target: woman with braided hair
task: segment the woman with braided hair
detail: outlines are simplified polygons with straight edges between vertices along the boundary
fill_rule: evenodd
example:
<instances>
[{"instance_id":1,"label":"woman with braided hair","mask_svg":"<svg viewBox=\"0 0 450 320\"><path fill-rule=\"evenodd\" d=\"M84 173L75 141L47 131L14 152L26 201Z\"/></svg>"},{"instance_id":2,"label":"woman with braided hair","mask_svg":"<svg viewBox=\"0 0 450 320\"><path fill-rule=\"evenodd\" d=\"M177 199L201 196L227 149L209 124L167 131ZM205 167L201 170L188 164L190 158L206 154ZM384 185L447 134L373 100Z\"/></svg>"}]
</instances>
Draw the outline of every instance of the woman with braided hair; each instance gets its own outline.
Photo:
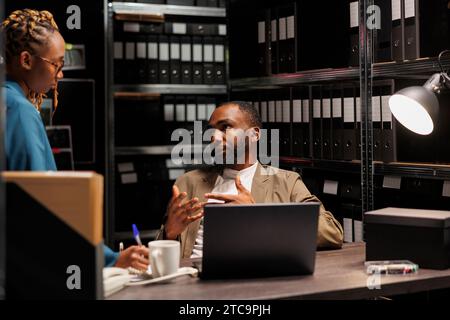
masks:
<instances>
[{"instance_id":1,"label":"woman with braided hair","mask_svg":"<svg viewBox=\"0 0 450 320\"><path fill-rule=\"evenodd\" d=\"M6 147L7 169L22 171L26 170L39 171L57 170L55 162L40 114L40 108L46 93L50 90L54 90L54 111L57 105L57 83L63 76L62 69L64 65L65 42L51 13L47 11L25 9L12 12L2 23L2 28L6 41L5 51L7 80L4 86L6 90ZM119 254L104 245L105 261L105 266L132 267L139 269L147 269L148 263L148 249L144 247L131 246Z\"/></svg>"}]
</instances>

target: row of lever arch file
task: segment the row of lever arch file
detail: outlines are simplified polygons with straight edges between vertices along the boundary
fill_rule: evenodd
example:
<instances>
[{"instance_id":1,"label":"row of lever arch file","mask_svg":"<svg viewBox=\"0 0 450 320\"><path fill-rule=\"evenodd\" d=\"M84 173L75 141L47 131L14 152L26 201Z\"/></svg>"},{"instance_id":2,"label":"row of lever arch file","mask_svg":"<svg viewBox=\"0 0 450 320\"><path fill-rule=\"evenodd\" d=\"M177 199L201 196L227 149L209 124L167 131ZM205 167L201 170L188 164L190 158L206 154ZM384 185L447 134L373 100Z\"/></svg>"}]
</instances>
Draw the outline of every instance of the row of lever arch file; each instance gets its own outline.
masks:
<instances>
[{"instance_id":1,"label":"row of lever arch file","mask_svg":"<svg viewBox=\"0 0 450 320\"><path fill-rule=\"evenodd\" d=\"M337 160L351 160L360 159L361 147L361 105L358 90L354 89L318 89L314 88L308 94L297 96L266 95L252 100L261 117L265 129L279 129L279 152L281 156L293 156L307 158ZM374 95L372 99L373 144L374 160L389 162L396 160L395 143L393 132L393 118L388 105L391 87L374 88Z\"/></svg>"},{"instance_id":2,"label":"row of lever arch file","mask_svg":"<svg viewBox=\"0 0 450 320\"><path fill-rule=\"evenodd\" d=\"M201 24L195 24L194 30L201 26L204 36L192 35L187 35L188 28L186 23L174 23L166 24L166 30L171 31L170 35L151 31L150 24L140 24L125 22L123 26L123 32L116 32L114 44L114 59L115 63L114 78L116 84L154 84L158 83L165 84L224 84L226 79L225 56L226 58L225 40L226 28L222 25L213 24L209 25Z\"/></svg>"}]
</instances>

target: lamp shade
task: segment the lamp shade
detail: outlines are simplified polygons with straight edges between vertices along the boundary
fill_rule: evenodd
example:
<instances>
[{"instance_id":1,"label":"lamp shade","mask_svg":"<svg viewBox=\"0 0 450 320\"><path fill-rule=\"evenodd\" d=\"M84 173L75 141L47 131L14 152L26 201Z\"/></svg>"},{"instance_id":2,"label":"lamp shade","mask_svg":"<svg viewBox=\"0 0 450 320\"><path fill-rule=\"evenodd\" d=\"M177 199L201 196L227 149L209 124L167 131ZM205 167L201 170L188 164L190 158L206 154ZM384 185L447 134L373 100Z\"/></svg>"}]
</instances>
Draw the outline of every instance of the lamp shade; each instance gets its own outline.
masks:
<instances>
[{"instance_id":1,"label":"lamp shade","mask_svg":"<svg viewBox=\"0 0 450 320\"><path fill-rule=\"evenodd\" d=\"M433 131L435 122L438 116L439 108L439 102L435 94L432 90L428 89L423 86L413 86L402 89L390 97L389 104L390 109L395 118L404 126L408 129L418 134L427 135Z\"/></svg>"}]
</instances>

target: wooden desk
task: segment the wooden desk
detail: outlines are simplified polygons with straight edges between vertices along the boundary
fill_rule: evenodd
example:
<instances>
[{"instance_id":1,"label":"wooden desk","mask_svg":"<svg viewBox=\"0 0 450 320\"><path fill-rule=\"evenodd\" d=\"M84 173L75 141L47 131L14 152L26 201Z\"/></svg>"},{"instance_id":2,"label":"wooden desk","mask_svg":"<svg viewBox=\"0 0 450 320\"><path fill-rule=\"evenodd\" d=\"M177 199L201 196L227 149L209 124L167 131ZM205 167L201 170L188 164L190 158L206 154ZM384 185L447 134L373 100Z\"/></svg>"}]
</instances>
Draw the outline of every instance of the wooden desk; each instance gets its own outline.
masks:
<instances>
[{"instance_id":1,"label":"wooden desk","mask_svg":"<svg viewBox=\"0 0 450 320\"><path fill-rule=\"evenodd\" d=\"M181 299L201 300L266 299L363 299L381 296L386 296L446 288L450 288L450 268L444 271L420 269L417 274L409 275L381 275L381 289L368 289L367 284L368 277L365 273L364 263L365 259L365 244L358 244L347 244L340 250L318 252L316 258L316 266L314 275L237 280L203 280L186 276L175 280L171 283L132 287L128 287L109 297L109 299L139 299L162 300Z\"/></svg>"}]
</instances>

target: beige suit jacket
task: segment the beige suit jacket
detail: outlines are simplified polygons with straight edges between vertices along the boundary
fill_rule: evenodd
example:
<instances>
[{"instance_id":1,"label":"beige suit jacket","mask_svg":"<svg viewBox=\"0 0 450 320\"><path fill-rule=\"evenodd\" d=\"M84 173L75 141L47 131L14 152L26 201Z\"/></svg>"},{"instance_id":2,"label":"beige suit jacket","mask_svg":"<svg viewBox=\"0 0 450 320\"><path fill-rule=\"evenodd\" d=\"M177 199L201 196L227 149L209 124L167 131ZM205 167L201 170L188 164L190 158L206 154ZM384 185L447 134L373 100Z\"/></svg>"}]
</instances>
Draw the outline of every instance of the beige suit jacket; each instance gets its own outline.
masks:
<instances>
[{"instance_id":1,"label":"beige suit jacket","mask_svg":"<svg viewBox=\"0 0 450 320\"><path fill-rule=\"evenodd\" d=\"M295 172L262 165L258 163L258 166L253 179L251 193L256 203L278 203L321 202L318 198L310 193L304 184L299 174ZM186 173L178 178L175 183L181 192L187 192L187 200L196 197L201 201L207 201L203 194L212 192L219 173L216 170L198 169ZM343 240L343 230L340 224L333 216L330 212L326 211L321 203L319 216L317 246L320 248L341 248ZM199 228L200 224L200 219L189 225L185 231L180 235L182 258L188 258L191 256ZM164 224L156 238L163 239Z\"/></svg>"}]
</instances>

